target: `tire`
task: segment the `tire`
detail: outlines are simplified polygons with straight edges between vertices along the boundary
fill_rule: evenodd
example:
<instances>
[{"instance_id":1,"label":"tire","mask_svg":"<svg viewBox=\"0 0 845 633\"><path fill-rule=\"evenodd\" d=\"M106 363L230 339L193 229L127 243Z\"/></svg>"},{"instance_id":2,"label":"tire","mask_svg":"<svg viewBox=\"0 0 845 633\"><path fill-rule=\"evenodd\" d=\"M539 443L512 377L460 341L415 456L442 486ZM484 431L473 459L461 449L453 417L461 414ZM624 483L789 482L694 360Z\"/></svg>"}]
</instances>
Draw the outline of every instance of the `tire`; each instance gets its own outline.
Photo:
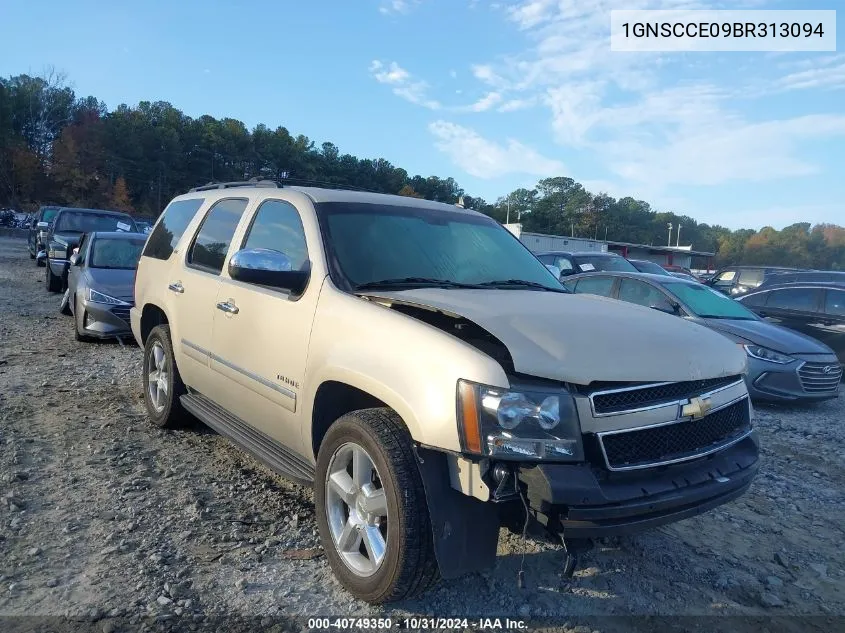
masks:
<instances>
[{"instance_id":1,"label":"tire","mask_svg":"<svg viewBox=\"0 0 845 633\"><path fill-rule=\"evenodd\" d=\"M358 410L343 416L330 427L319 449L314 490L318 528L325 552L334 573L345 588L357 598L373 604L386 603L413 597L428 589L439 580L439 571L435 557L432 531L424 488L412 448L412 440L400 417L389 408ZM371 482L356 488L352 475L358 449L362 449L372 468L366 467L367 476L358 480ZM367 502L380 494L387 515L373 520L368 515ZM380 562L370 553L385 542L386 546ZM334 485L328 484L331 473L344 479ZM349 545L341 548L344 538ZM352 529L357 524L363 529Z\"/></svg>"},{"instance_id":2,"label":"tire","mask_svg":"<svg viewBox=\"0 0 845 633\"><path fill-rule=\"evenodd\" d=\"M46 262L45 279L45 287L48 292L53 293L57 293L61 291L62 287L62 278L53 274L49 262Z\"/></svg>"},{"instance_id":3,"label":"tire","mask_svg":"<svg viewBox=\"0 0 845 633\"><path fill-rule=\"evenodd\" d=\"M162 428L173 428L179 426L188 415L182 407L179 397L187 392L176 365L171 341L169 325L159 325L152 330L145 343L142 381L144 392L144 398L148 416L153 425ZM151 394L151 373L160 371L165 370L162 380ZM160 392L163 385L165 392Z\"/></svg>"},{"instance_id":4,"label":"tire","mask_svg":"<svg viewBox=\"0 0 845 633\"><path fill-rule=\"evenodd\" d=\"M60 304L60 310L59 310L61 314L67 316L72 314L70 306L71 297L70 296L69 289L67 289L64 294L62 300Z\"/></svg>"},{"instance_id":5,"label":"tire","mask_svg":"<svg viewBox=\"0 0 845 633\"><path fill-rule=\"evenodd\" d=\"M30 259L35 259L36 255L29 251L29 255Z\"/></svg>"},{"instance_id":6,"label":"tire","mask_svg":"<svg viewBox=\"0 0 845 633\"><path fill-rule=\"evenodd\" d=\"M38 267L42 267L46 265L45 264L46 258L41 260L36 260L36 264ZM41 250L41 246L37 243L36 244L35 253L36 254L31 257L34 259L36 258L38 253Z\"/></svg>"}]
</instances>

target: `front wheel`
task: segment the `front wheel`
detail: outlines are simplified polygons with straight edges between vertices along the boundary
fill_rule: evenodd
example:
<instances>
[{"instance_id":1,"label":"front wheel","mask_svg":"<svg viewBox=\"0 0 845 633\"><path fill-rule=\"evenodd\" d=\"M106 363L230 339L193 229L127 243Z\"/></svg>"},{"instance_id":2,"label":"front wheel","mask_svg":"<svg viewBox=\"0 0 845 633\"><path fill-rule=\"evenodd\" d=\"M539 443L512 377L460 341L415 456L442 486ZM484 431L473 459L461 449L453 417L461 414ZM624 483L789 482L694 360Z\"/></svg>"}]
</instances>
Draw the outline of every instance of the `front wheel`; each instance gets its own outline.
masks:
<instances>
[{"instance_id":1,"label":"front wheel","mask_svg":"<svg viewBox=\"0 0 845 633\"><path fill-rule=\"evenodd\" d=\"M159 325L152 330L145 343L142 379L147 413L152 423L158 427L167 428L178 426L186 414L180 402L180 396L185 394L186 390L176 365L170 334L169 325Z\"/></svg>"},{"instance_id":2,"label":"front wheel","mask_svg":"<svg viewBox=\"0 0 845 633\"><path fill-rule=\"evenodd\" d=\"M375 604L410 598L428 589L439 577L425 492L414 456L411 437L398 415L390 409L379 408L356 411L343 416L330 427L319 449L315 485L315 505L320 536L330 565L343 586L357 598Z\"/></svg>"}]
</instances>

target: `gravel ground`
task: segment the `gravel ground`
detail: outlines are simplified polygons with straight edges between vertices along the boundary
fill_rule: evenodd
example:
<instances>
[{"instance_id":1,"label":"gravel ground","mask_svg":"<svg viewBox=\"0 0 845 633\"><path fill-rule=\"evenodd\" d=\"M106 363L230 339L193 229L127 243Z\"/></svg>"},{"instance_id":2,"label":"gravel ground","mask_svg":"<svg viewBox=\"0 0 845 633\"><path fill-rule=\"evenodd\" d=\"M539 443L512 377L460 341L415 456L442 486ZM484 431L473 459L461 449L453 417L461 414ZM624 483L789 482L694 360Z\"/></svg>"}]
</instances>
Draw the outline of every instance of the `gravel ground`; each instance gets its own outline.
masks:
<instances>
[{"instance_id":1,"label":"gravel ground","mask_svg":"<svg viewBox=\"0 0 845 633\"><path fill-rule=\"evenodd\" d=\"M43 271L28 258L23 240L0 239L0 616L63 616L90 623L105 632L154 623L182 629L215 617L257 617L251 629L267 628L280 615L391 616L417 615L509 617L572 625L577 632L611 628L608 620L589 627L574 624L591 616L676 615L823 616L794 626L796 631L842 629L845 612L845 558L842 519L845 515L845 398L805 408L758 408L756 422L761 434L763 456L760 474L746 496L707 514L643 534L601 543L582 559L582 566L570 582L561 576L562 556L555 548L502 533L495 569L442 584L419 599L380 609L355 600L338 585L322 555L316 531L311 491L278 478L199 423L184 430L168 432L151 427L145 419L140 380L141 352L132 342L76 343L70 319L58 313L59 297L45 293ZM515 579L524 550L527 588L520 590ZM761 630L750 620L731 620L733 629Z\"/></svg>"}]
</instances>

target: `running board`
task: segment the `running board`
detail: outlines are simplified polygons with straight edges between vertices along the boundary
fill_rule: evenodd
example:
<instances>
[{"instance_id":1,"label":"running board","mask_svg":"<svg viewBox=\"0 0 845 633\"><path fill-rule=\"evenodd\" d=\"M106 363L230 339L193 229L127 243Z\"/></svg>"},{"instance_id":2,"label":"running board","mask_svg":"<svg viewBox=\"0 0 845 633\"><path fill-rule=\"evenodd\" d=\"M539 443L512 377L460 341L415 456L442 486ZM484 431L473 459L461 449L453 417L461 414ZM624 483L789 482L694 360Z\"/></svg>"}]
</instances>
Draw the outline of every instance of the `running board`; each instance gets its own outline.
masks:
<instances>
[{"instance_id":1,"label":"running board","mask_svg":"<svg viewBox=\"0 0 845 633\"><path fill-rule=\"evenodd\" d=\"M313 485L315 473L313 466L292 451L264 433L250 426L206 397L195 393L180 396L180 401L184 409L241 448L273 471L286 478L304 485Z\"/></svg>"}]
</instances>

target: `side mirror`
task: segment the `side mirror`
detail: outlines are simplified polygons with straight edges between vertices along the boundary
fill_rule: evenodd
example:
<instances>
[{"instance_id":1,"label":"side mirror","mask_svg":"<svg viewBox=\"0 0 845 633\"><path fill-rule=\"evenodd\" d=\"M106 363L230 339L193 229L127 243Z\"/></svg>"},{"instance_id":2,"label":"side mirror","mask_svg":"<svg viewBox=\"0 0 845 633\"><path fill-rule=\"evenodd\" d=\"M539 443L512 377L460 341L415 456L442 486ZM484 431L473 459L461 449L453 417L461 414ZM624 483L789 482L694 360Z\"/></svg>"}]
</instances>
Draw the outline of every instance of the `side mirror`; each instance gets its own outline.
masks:
<instances>
[{"instance_id":1,"label":"side mirror","mask_svg":"<svg viewBox=\"0 0 845 633\"><path fill-rule=\"evenodd\" d=\"M293 295L301 295L307 287L310 276L310 270L292 270L292 263L289 257L281 252L269 249L257 248L237 251L230 259L228 270L230 277L234 280L275 288L287 290Z\"/></svg>"},{"instance_id":2,"label":"side mirror","mask_svg":"<svg viewBox=\"0 0 845 633\"><path fill-rule=\"evenodd\" d=\"M48 222L40 221L41 222L37 222L36 227L37 228L41 230L46 230L50 227Z\"/></svg>"},{"instance_id":3,"label":"side mirror","mask_svg":"<svg viewBox=\"0 0 845 633\"><path fill-rule=\"evenodd\" d=\"M72 266L78 265L79 261L79 257L77 252L75 252L70 256L69 260L69 264Z\"/></svg>"}]
</instances>

